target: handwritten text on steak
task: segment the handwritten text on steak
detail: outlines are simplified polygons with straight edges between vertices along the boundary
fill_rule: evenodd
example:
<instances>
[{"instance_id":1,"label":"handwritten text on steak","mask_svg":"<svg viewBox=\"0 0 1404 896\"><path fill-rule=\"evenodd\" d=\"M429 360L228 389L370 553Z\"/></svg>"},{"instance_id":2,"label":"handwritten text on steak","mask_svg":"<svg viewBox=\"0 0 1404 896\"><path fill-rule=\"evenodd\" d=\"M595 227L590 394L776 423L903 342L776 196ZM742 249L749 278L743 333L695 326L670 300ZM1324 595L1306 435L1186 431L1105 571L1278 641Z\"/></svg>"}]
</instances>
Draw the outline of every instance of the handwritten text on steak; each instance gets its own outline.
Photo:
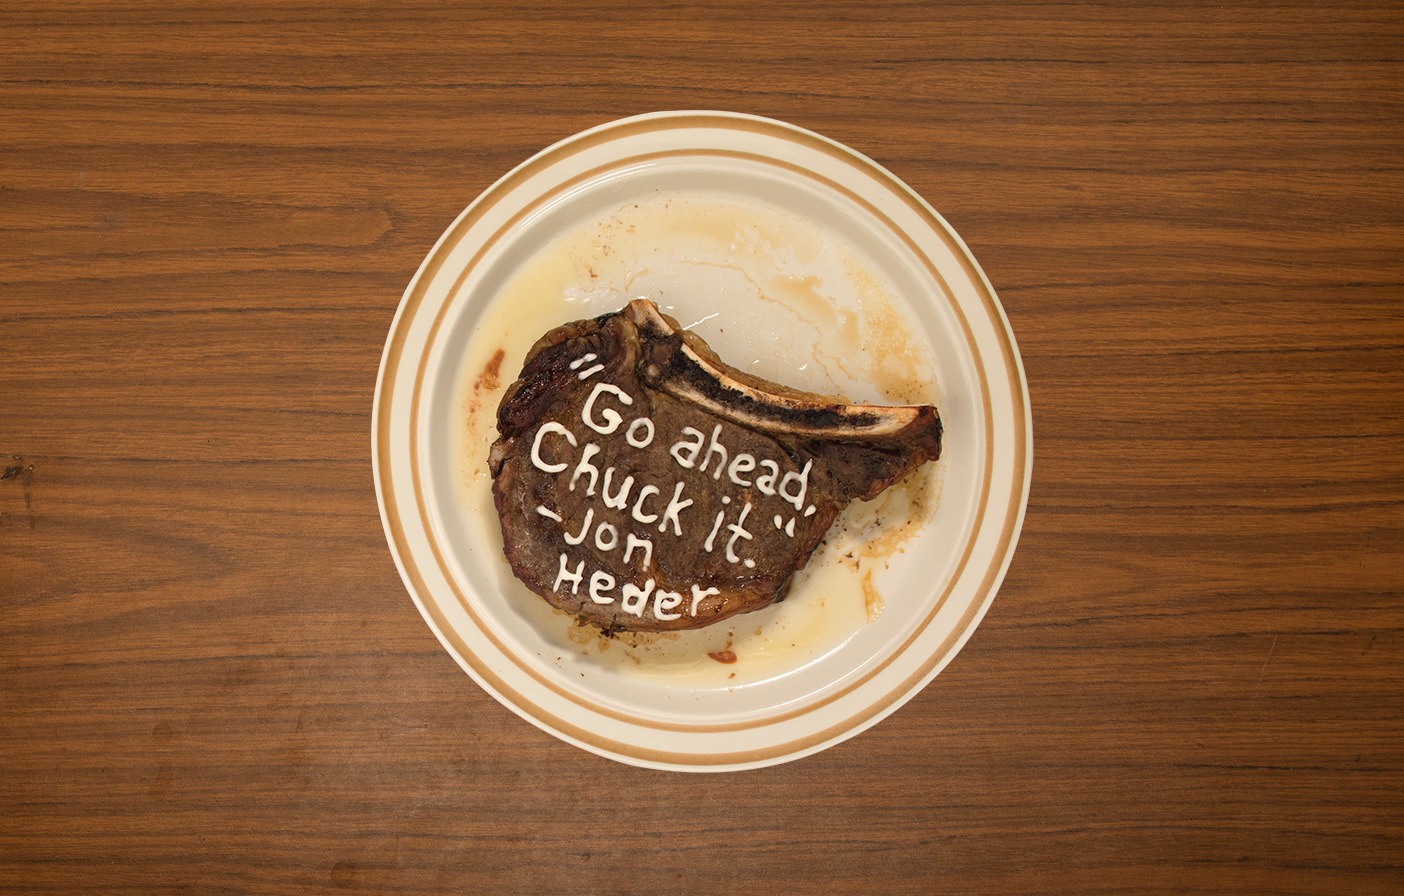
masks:
<instances>
[{"instance_id":1,"label":"handwritten text on steak","mask_svg":"<svg viewBox=\"0 0 1404 896\"><path fill-rule=\"evenodd\" d=\"M630 507L630 496L636 480L632 474L615 484L616 467L599 468L592 461L602 450L595 440L580 446L585 435L553 420L538 428L531 449L531 464L543 473L561 473L574 463L567 488L574 493L579 485L586 497L598 496L600 507L622 512L615 517L630 528L621 539L620 528L602 517L596 525L593 508L587 508L583 521L566 521L553 509L538 504L536 512L560 525L564 544L580 546L593 531L594 548L606 553L622 549L625 565L637 554L640 571L648 569L653 550L652 534L683 536L683 513L695 503L685 496L685 482L673 482L667 503L659 513L654 506L663 502L663 491L655 484L641 483ZM733 484L781 499L795 511L813 515L816 507L804 505L812 459L800 471L784 470L778 461L738 452L727 462L731 453L720 440L722 425L717 423L709 436L694 427L682 427L681 437L666 449L678 468L712 473L713 480L725 478ZM617 385L596 383L580 414L580 423L599 436L616 436L624 425L624 415L635 400ZM739 507L717 509L702 548L709 554L719 547L718 534L725 538L724 556L727 562L753 569L757 561L738 552L739 542L752 541L752 533L744 529L754 505L747 500ZM661 622L681 619L684 595L657 589L651 577L641 586L625 582L619 595L622 610L640 618L651 606L652 615ZM649 417L633 417L621 437L633 449L647 450L656 445L656 426ZM553 592L568 586L576 595L585 580L585 559L571 567L569 554L562 550ZM614 603L617 580L608 571L594 570L588 580L588 597L596 604ZM696 617L699 602L720 591L691 584L686 613ZM793 538L795 517L786 506L785 513L773 515L773 525ZM578 376L587 380L603 369L602 365L587 366ZM597 359L589 352L570 364L573 369ZM734 505L731 495L722 495L721 505ZM727 522L729 511L735 514L733 522ZM641 526L648 536L638 536Z\"/></svg>"}]
</instances>

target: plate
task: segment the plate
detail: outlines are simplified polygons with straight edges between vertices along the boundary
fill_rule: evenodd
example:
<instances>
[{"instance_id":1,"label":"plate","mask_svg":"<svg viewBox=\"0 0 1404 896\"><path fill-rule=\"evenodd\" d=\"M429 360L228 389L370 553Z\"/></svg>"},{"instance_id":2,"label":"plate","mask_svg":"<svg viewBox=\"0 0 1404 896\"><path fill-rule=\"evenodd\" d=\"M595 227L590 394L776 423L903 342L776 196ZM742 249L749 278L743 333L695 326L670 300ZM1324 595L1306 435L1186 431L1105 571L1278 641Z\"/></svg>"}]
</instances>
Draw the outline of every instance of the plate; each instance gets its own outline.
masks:
<instances>
[{"instance_id":1,"label":"plate","mask_svg":"<svg viewBox=\"0 0 1404 896\"><path fill-rule=\"evenodd\" d=\"M859 733L898 709L952 661L990 607L1014 551L1025 510L1032 468L1031 413L1018 349L996 294L964 243L927 203L874 161L819 135L775 120L721 112L665 112L611 122L552 145L507 174L469 205L433 247L405 291L385 344L375 395L372 442L376 489L388 543L407 589L435 636L476 683L523 719L582 749L632 765L686 771L727 771L767 766L813 754ZM730 363L787 385L877 403L936 403L946 427L943 458L873 502L849 507L784 602L697 633L606 639L552 609L517 583L503 557L485 461L498 399L535 338L561 323L612 311L638 296L648 298L703 337Z\"/></svg>"}]
</instances>

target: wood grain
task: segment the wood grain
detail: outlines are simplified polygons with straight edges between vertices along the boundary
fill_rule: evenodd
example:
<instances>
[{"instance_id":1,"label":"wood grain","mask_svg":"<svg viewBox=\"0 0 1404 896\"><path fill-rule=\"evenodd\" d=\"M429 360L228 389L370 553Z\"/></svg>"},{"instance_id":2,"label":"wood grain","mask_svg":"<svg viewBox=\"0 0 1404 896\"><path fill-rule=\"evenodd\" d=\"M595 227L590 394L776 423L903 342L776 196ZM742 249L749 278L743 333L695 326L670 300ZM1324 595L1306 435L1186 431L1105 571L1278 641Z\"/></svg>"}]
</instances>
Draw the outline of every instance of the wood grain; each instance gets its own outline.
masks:
<instances>
[{"instance_id":1,"label":"wood grain","mask_svg":"<svg viewBox=\"0 0 1404 896\"><path fill-rule=\"evenodd\" d=\"M713 893L762 886L781 893L1400 893L1404 878L1404 15L1397 4L810 3L749 4L6 4L0 14L0 893L209 893L398 892ZM773 116L813 129L874 157L925 196L960 231L998 290L1024 354L1034 412L1035 478L1022 541L999 597L967 648L929 688L869 733L801 762L737 775L689 776L625 768L551 739L491 700L442 651L402 587L381 533L370 467L370 408L381 348L403 287L444 228L480 190L551 141L624 115L669 108L715 108Z\"/></svg>"}]
</instances>

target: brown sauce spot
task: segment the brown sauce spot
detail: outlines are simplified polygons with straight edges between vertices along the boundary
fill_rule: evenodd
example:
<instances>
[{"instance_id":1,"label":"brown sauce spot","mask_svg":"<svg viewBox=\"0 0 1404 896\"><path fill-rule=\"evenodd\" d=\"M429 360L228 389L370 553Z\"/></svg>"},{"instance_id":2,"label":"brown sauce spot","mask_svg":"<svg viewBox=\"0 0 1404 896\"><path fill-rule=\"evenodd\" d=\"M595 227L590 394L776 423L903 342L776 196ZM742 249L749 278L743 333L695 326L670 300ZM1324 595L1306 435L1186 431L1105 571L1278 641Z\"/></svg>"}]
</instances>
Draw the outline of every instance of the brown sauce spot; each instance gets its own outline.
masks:
<instances>
[{"instance_id":1,"label":"brown sauce spot","mask_svg":"<svg viewBox=\"0 0 1404 896\"><path fill-rule=\"evenodd\" d=\"M500 385L500 371L505 355L504 348L498 348L485 366L474 387L475 391L481 389L485 389L489 391L496 391Z\"/></svg>"},{"instance_id":2,"label":"brown sauce spot","mask_svg":"<svg viewBox=\"0 0 1404 896\"><path fill-rule=\"evenodd\" d=\"M505 349L498 348L473 383L471 395L464 398L465 420L471 432L474 420L483 409L483 400L480 396L485 392L490 394L496 392L501 386L500 374L501 366L505 358Z\"/></svg>"},{"instance_id":3,"label":"brown sauce spot","mask_svg":"<svg viewBox=\"0 0 1404 896\"><path fill-rule=\"evenodd\" d=\"M716 652L709 652L708 656L719 663L726 664L733 664L737 662L738 658L734 651L728 649Z\"/></svg>"},{"instance_id":4,"label":"brown sauce spot","mask_svg":"<svg viewBox=\"0 0 1404 896\"><path fill-rule=\"evenodd\" d=\"M863 576L861 584L864 595L864 601L868 622L874 622L881 614L885 606L885 601L874 585L872 579L873 570L869 569Z\"/></svg>"}]
</instances>

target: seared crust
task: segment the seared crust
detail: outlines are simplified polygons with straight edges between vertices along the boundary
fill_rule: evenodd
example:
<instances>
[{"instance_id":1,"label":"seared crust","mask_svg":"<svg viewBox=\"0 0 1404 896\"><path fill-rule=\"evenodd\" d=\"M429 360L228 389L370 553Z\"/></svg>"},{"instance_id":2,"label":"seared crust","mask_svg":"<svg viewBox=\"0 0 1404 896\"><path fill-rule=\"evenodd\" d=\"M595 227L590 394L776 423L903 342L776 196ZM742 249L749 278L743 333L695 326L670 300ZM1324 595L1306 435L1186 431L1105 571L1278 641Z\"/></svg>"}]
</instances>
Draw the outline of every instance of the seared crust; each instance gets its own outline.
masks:
<instances>
[{"instance_id":1,"label":"seared crust","mask_svg":"<svg viewBox=\"0 0 1404 896\"><path fill-rule=\"evenodd\" d=\"M684 330L643 299L619 312L554 328L531 347L519 379L506 390L498 414L499 439L490 449L489 464L507 558L519 579L549 602L607 630L672 630L700 627L783 598L796 571L803 567L841 508L850 500L871 498L919 466L940 456L941 420L932 407L878 408L805 393L746 375L723 363L700 338Z\"/></svg>"}]
</instances>

